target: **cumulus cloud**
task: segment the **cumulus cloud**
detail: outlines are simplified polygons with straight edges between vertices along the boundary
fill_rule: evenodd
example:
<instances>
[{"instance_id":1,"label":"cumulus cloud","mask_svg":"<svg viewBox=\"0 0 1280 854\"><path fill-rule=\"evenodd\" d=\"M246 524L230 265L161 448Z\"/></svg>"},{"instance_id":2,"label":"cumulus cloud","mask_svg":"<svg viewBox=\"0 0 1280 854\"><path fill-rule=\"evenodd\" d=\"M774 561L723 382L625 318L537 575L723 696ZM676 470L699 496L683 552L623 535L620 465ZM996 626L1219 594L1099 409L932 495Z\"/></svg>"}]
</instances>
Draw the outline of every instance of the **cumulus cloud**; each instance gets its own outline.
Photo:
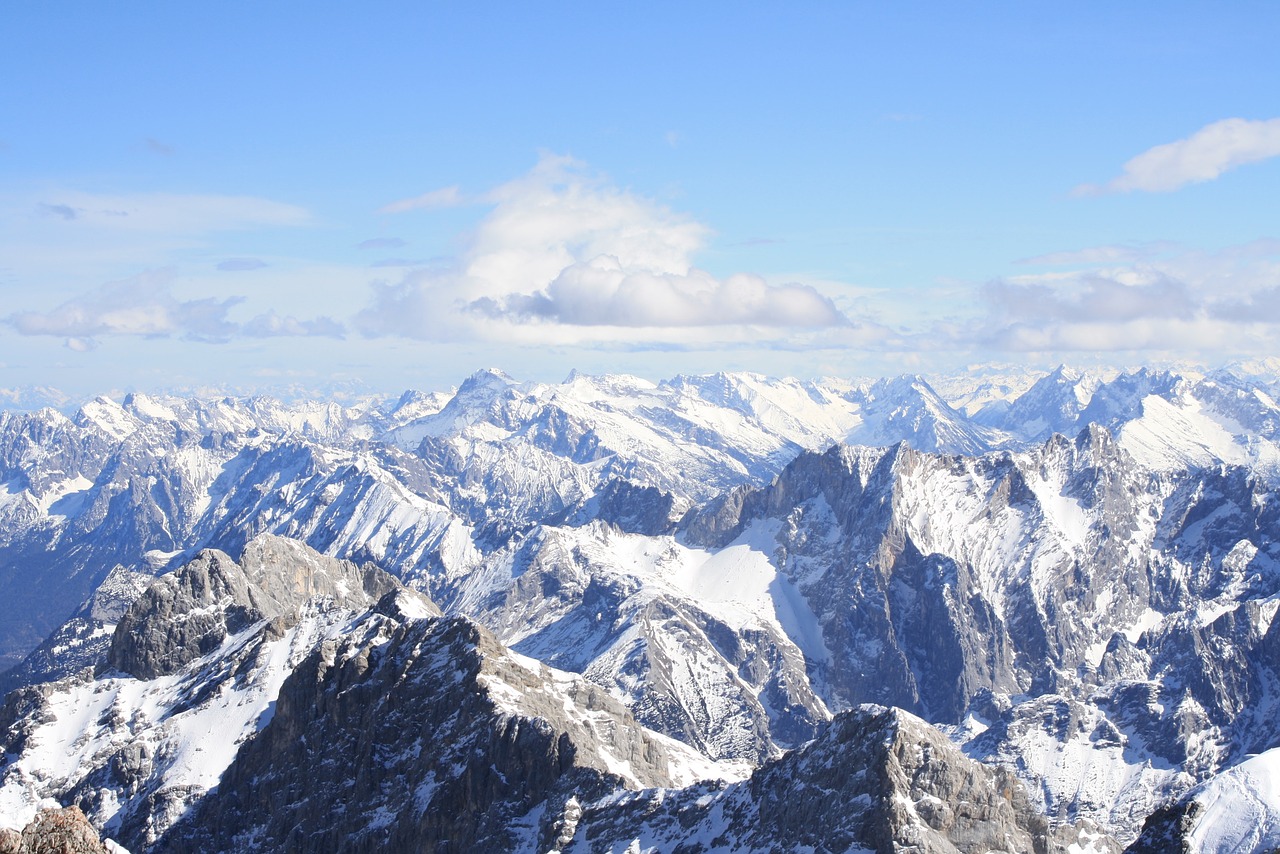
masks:
<instances>
[{"instance_id":1,"label":"cumulus cloud","mask_svg":"<svg viewBox=\"0 0 1280 854\"><path fill-rule=\"evenodd\" d=\"M160 269L108 284L64 302L48 312L28 311L16 312L3 319L5 323L21 335L64 337L70 349L83 352L96 346L96 339L111 336L170 338L217 343L225 342L239 336L260 337L289 335L341 337L345 330L340 323L325 317L308 320L277 316L273 311L259 316L242 325L228 318L228 313L245 299L239 296L180 299L171 292L175 273L170 269Z\"/></svg>"},{"instance_id":2,"label":"cumulus cloud","mask_svg":"<svg viewBox=\"0 0 1280 854\"><path fill-rule=\"evenodd\" d=\"M216 268L220 271L228 272L249 271L260 269L268 266L265 262L256 258L242 257L240 258L229 258L217 264Z\"/></svg>"},{"instance_id":3,"label":"cumulus cloud","mask_svg":"<svg viewBox=\"0 0 1280 854\"><path fill-rule=\"evenodd\" d=\"M549 320L565 324L591 326L671 327L738 325L746 324L770 327L825 327L848 323L833 304L811 287L797 284L770 286L757 276L738 274L721 280L697 269L683 275L624 270L612 256L600 256L588 263L574 264L563 271L542 293L510 296L500 301L485 296L469 306L491 317L512 320Z\"/></svg>"},{"instance_id":4,"label":"cumulus cloud","mask_svg":"<svg viewBox=\"0 0 1280 854\"><path fill-rule=\"evenodd\" d=\"M1211 315L1220 319L1241 323L1280 323L1280 286L1259 289L1242 298L1220 300L1209 307Z\"/></svg>"},{"instance_id":5,"label":"cumulus cloud","mask_svg":"<svg viewBox=\"0 0 1280 854\"><path fill-rule=\"evenodd\" d=\"M392 202L379 209L377 213L390 214L396 214L423 209L436 209L454 207L466 204L466 200L458 186L454 185L430 191L417 196Z\"/></svg>"},{"instance_id":6,"label":"cumulus cloud","mask_svg":"<svg viewBox=\"0 0 1280 854\"><path fill-rule=\"evenodd\" d=\"M1207 125L1187 138L1156 146L1130 160L1124 165L1122 174L1102 186L1088 184L1075 188L1076 195L1090 195L1138 191L1149 192L1169 192L1190 184L1209 181L1236 167L1280 156L1280 118L1265 120L1230 118Z\"/></svg>"},{"instance_id":7,"label":"cumulus cloud","mask_svg":"<svg viewBox=\"0 0 1280 854\"><path fill-rule=\"evenodd\" d=\"M721 279L693 266L692 258L709 234L704 226L653 201L614 186L570 158L545 156L531 172L484 195L491 208L452 263L412 272L398 283L376 282L373 301L357 318L356 325L365 335L396 335L437 340L508 337L561 342L603 337L583 330L646 329L651 337L663 338L662 330L744 327L779 328L824 328L850 325L829 298L803 284L771 285L758 276L740 274Z\"/></svg>"}]
</instances>

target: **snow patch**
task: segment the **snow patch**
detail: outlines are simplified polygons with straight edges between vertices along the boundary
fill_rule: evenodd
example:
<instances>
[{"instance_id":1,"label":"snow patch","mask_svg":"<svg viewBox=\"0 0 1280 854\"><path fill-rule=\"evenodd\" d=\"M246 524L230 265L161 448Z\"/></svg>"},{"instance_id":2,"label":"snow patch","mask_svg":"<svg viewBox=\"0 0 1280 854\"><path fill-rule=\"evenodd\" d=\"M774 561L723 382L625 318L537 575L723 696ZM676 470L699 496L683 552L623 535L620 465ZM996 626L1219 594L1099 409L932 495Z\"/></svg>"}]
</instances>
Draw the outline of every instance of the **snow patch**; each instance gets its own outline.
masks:
<instances>
[{"instance_id":1,"label":"snow patch","mask_svg":"<svg viewBox=\"0 0 1280 854\"><path fill-rule=\"evenodd\" d=\"M1280 846L1280 748L1273 748L1219 774L1195 789L1189 795L1202 809L1189 836L1189 850L1198 854L1252 854L1256 852L1269 852Z\"/></svg>"}]
</instances>

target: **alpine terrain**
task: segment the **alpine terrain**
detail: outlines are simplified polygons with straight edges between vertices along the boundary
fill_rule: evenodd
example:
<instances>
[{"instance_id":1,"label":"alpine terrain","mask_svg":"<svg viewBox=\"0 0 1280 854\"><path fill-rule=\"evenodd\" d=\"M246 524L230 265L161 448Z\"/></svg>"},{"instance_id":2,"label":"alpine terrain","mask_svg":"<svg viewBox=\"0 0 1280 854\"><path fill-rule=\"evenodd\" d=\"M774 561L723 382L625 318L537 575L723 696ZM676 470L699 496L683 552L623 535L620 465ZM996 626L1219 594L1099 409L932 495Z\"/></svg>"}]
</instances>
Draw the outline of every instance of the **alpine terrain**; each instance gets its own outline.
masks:
<instances>
[{"instance_id":1,"label":"alpine terrain","mask_svg":"<svg viewBox=\"0 0 1280 854\"><path fill-rule=\"evenodd\" d=\"M1263 364L1208 373L1151 371L799 381L736 373L649 380L574 374L559 384L521 382L496 371L478 371L455 389L342 406L329 401L143 396L0 414L0 736L0 852L60 830L112 851L875 852L1271 852L1280 847L1280 377Z\"/></svg>"}]
</instances>

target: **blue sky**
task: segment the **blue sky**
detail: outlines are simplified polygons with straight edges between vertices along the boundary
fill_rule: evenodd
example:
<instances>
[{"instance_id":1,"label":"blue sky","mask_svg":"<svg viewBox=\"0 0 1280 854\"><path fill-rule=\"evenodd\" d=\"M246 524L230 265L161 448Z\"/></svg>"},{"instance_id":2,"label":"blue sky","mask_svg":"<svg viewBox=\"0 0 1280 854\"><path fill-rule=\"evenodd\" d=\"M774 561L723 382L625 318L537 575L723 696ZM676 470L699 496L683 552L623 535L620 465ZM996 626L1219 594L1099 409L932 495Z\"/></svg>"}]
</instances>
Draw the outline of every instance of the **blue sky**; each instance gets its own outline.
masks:
<instances>
[{"instance_id":1,"label":"blue sky","mask_svg":"<svg viewBox=\"0 0 1280 854\"><path fill-rule=\"evenodd\" d=\"M974 364L1222 362L1275 355L1280 316L1280 6L1274 3L976 4L761 3L633 4L5 4L0 23L0 387L50 385L78 394L122 389L445 388L485 365L528 379L559 379L572 368L658 376L728 369L801 376L947 371Z\"/></svg>"}]
</instances>

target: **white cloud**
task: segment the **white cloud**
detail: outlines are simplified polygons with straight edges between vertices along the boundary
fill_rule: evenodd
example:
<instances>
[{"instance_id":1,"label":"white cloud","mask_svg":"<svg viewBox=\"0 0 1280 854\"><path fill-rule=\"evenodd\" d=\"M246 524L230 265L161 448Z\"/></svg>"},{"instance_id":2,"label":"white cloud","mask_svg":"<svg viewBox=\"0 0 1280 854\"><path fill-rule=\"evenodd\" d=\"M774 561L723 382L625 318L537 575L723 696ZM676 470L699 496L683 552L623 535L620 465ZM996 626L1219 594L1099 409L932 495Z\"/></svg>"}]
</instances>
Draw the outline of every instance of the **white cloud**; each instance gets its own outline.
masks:
<instances>
[{"instance_id":1,"label":"white cloud","mask_svg":"<svg viewBox=\"0 0 1280 854\"><path fill-rule=\"evenodd\" d=\"M188 234L276 226L295 226L308 224L311 220L310 213L301 207L256 197L157 193L114 195L94 194L77 191L50 192L36 207L47 216L55 216L70 223L119 230L142 231L176 234Z\"/></svg>"},{"instance_id":2,"label":"white cloud","mask_svg":"<svg viewBox=\"0 0 1280 854\"><path fill-rule=\"evenodd\" d=\"M1142 319L1120 323L1092 322L1041 327L1031 326L1015 326L1002 331L998 339L992 342L997 349L1016 352L1113 351L1167 351L1218 350L1231 343L1238 343L1238 333L1225 324L1201 319L1192 320Z\"/></svg>"},{"instance_id":3,"label":"white cloud","mask_svg":"<svg viewBox=\"0 0 1280 854\"><path fill-rule=\"evenodd\" d=\"M666 327L753 325L768 327L818 327L842 325L847 322L831 302L811 287L797 284L770 286L757 276L738 274L721 280L697 269L685 275L624 270L613 256L599 256L591 262L574 264L561 272L544 291L531 296L515 295L500 301L485 297L470 306L492 317L511 320L550 320L564 324L588 326Z\"/></svg>"},{"instance_id":4,"label":"white cloud","mask_svg":"<svg viewBox=\"0 0 1280 854\"><path fill-rule=\"evenodd\" d=\"M692 259L709 234L706 227L651 200L612 186L571 158L545 156L530 173L493 190L484 197L492 208L473 233L464 252L449 265L412 273L398 284L376 283L373 303L358 316L357 325L367 336L390 335L439 340L532 338L557 343L602 338L591 329L646 329L651 340L675 342L686 338L681 329L834 327L850 323L828 298L802 284L770 285L759 277L741 274L722 279L694 267Z\"/></svg>"},{"instance_id":5,"label":"white cloud","mask_svg":"<svg viewBox=\"0 0 1280 854\"><path fill-rule=\"evenodd\" d=\"M417 196L392 202L379 209L377 213L390 214L397 214L422 209L436 209L460 206L467 203L458 186L454 185L427 192Z\"/></svg>"},{"instance_id":6,"label":"white cloud","mask_svg":"<svg viewBox=\"0 0 1280 854\"><path fill-rule=\"evenodd\" d=\"M193 341L224 342L238 336L261 337L292 335L341 337L344 330L341 324L327 317L303 320L267 312L242 325L228 318L228 313L244 300L241 296L217 297L183 300L173 294L174 271L166 268L146 272L128 279L110 283L64 302L48 312L22 311L10 315L3 321L21 335L64 337L70 349L83 352L97 345L95 339L110 336L129 336L149 338L180 338Z\"/></svg>"},{"instance_id":7,"label":"white cloud","mask_svg":"<svg viewBox=\"0 0 1280 854\"><path fill-rule=\"evenodd\" d=\"M91 339L72 337L65 340L65 346L74 352L88 352L96 348L96 343Z\"/></svg>"},{"instance_id":8,"label":"white cloud","mask_svg":"<svg viewBox=\"0 0 1280 854\"><path fill-rule=\"evenodd\" d=\"M1280 118L1268 120L1252 120L1230 118L1207 125L1187 138L1154 147L1128 161L1124 166L1123 173L1103 186L1083 185L1075 189L1077 195L1139 191L1150 192L1169 192L1190 184L1213 180L1231 169L1280 155Z\"/></svg>"},{"instance_id":9,"label":"white cloud","mask_svg":"<svg viewBox=\"0 0 1280 854\"><path fill-rule=\"evenodd\" d=\"M1222 300L1210 305L1210 312L1215 318L1242 323L1266 323L1271 324L1280 323L1280 285L1264 288L1254 291L1242 297Z\"/></svg>"},{"instance_id":10,"label":"white cloud","mask_svg":"<svg viewBox=\"0 0 1280 854\"><path fill-rule=\"evenodd\" d=\"M356 248L363 250L378 249L392 249L404 247L407 243L404 239L396 237L378 237L364 240L356 244Z\"/></svg>"},{"instance_id":11,"label":"white cloud","mask_svg":"<svg viewBox=\"0 0 1280 854\"><path fill-rule=\"evenodd\" d=\"M221 340L230 336L236 328L225 319L229 309L241 300L237 296L221 300L214 298L184 301L178 299L170 292L174 276L172 269L159 269L129 279L106 284L94 291L69 300L48 312L24 311L11 314L6 321L22 335L46 335L82 339L105 335L162 336L176 335L197 340Z\"/></svg>"},{"instance_id":12,"label":"white cloud","mask_svg":"<svg viewBox=\"0 0 1280 854\"><path fill-rule=\"evenodd\" d=\"M1039 282L1023 283L1002 279L987 285L983 294L992 306L994 316L1014 322L1044 325L1055 323L1118 323L1141 319L1160 318L1190 319L1198 312L1198 304L1184 283L1153 272L1130 281L1094 274L1070 278L1058 283Z\"/></svg>"},{"instance_id":13,"label":"white cloud","mask_svg":"<svg viewBox=\"0 0 1280 854\"><path fill-rule=\"evenodd\" d=\"M1036 273L989 282L980 288L984 311L952 324L937 323L926 335L917 336L918 346L1044 354L1092 351L1194 352L1212 360L1224 354L1271 353L1280 315L1280 242L1265 239L1211 251L1196 250L1169 243L1153 243L1138 247L1105 247L1045 255L1027 262L1053 265L1082 262L1091 256L1102 262L1145 257L1141 263L1109 263L1078 271Z\"/></svg>"},{"instance_id":14,"label":"white cloud","mask_svg":"<svg viewBox=\"0 0 1280 854\"><path fill-rule=\"evenodd\" d=\"M343 338L345 331L343 324L331 318L322 316L313 319L305 320L290 316L282 316L272 310L251 319L240 327L239 334L248 337L322 337Z\"/></svg>"},{"instance_id":15,"label":"white cloud","mask_svg":"<svg viewBox=\"0 0 1280 854\"><path fill-rule=\"evenodd\" d=\"M1058 251L1019 260L1014 263L1025 265L1071 266L1080 265L1118 264L1140 262L1168 253L1176 251L1181 248L1179 244L1167 241L1158 241L1149 243L1130 245L1117 244L1088 247L1082 249Z\"/></svg>"}]
</instances>

